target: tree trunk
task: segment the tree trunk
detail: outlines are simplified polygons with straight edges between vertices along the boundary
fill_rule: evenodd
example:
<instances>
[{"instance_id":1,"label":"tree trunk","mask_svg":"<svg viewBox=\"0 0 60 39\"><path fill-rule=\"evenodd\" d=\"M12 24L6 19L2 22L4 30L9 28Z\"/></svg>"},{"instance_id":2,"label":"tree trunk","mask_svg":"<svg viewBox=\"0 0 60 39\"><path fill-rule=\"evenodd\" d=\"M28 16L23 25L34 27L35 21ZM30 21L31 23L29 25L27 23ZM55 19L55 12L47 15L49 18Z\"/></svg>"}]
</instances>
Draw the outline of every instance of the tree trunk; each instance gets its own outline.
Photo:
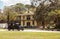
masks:
<instances>
[{"instance_id":1,"label":"tree trunk","mask_svg":"<svg viewBox=\"0 0 60 39\"><path fill-rule=\"evenodd\" d=\"M9 14L8 12L7 19L7 23L9 27Z\"/></svg>"},{"instance_id":2,"label":"tree trunk","mask_svg":"<svg viewBox=\"0 0 60 39\"><path fill-rule=\"evenodd\" d=\"M60 29L60 17L57 17L56 28L59 29Z\"/></svg>"},{"instance_id":3,"label":"tree trunk","mask_svg":"<svg viewBox=\"0 0 60 39\"><path fill-rule=\"evenodd\" d=\"M44 19L42 22L43 29L45 29Z\"/></svg>"},{"instance_id":4,"label":"tree trunk","mask_svg":"<svg viewBox=\"0 0 60 39\"><path fill-rule=\"evenodd\" d=\"M37 24L38 29L39 28L41 24L42 23L38 21Z\"/></svg>"}]
</instances>

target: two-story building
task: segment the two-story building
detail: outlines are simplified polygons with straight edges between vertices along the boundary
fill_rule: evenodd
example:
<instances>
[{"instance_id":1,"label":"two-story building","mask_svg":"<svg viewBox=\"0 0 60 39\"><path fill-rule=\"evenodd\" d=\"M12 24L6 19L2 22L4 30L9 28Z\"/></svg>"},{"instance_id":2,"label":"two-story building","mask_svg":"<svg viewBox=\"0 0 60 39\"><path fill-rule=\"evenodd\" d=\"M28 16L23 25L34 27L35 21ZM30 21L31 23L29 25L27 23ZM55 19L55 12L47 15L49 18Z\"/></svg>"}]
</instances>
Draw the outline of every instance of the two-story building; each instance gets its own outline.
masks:
<instances>
[{"instance_id":1,"label":"two-story building","mask_svg":"<svg viewBox=\"0 0 60 39\"><path fill-rule=\"evenodd\" d=\"M35 19L34 21L34 13L25 13L23 14L19 14L17 18L18 19L19 19L20 26L37 26L37 23Z\"/></svg>"}]
</instances>

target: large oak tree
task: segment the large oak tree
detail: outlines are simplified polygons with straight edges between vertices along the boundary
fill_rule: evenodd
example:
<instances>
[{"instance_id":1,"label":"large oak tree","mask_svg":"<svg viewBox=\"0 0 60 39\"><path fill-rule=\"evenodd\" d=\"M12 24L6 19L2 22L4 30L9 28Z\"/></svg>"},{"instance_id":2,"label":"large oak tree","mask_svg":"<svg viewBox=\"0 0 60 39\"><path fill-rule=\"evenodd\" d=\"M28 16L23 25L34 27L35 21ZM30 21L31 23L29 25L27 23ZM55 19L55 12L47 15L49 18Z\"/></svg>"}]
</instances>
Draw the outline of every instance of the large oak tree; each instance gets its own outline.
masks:
<instances>
[{"instance_id":1,"label":"large oak tree","mask_svg":"<svg viewBox=\"0 0 60 39\"><path fill-rule=\"evenodd\" d=\"M56 10L59 10L60 8L60 1L58 0L31 0L31 4L34 6L36 6L35 17L36 20L38 24L39 27L41 23L42 27L43 25L43 30L45 27L45 23L44 25L45 19L48 15L50 13L48 12L54 11L56 13L55 9ZM58 19L57 17L56 19Z\"/></svg>"}]
</instances>

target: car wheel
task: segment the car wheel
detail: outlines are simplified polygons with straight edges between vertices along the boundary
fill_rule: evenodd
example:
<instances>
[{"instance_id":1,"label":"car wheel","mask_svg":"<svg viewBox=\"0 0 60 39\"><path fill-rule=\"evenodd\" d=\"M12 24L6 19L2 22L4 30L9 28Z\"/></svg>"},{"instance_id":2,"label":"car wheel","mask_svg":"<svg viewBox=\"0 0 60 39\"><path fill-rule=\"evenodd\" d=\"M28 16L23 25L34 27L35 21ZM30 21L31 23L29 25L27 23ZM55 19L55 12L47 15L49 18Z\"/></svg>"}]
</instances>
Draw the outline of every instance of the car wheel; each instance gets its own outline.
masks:
<instances>
[{"instance_id":1,"label":"car wheel","mask_svg":"<svg viewBox=\"0 0 60 39\"><path fill-rule=\"evenodd\" d=\"M12 29L13 31L15 30L13 29Z\"/></svg>"},{"instance_id":2,"label":"car wheel","mask_svg":"<svg viewBox=\"0 0 60 39\"><path fill-rule=\"evenodd\" d=\"M20 31L20 29L16 29L19 31Z\"/></svg>"},{"instance_id":3,"label":"car wheel","mask_svg":"<svg viewBox=\"0 0 60 39\"><path fill-rule=\"evenodd\" d=\"M11 29L8 29L9 32Z\"/></svg>"}]
</instances>

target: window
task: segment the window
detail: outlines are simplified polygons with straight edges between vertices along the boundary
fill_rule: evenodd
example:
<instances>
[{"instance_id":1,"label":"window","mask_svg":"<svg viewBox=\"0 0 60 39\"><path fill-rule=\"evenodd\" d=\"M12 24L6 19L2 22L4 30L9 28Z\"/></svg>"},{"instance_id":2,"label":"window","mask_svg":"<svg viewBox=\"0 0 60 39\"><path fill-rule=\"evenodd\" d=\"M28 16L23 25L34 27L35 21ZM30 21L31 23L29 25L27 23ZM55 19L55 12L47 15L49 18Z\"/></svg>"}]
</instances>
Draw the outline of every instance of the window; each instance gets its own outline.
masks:
<instances>
[{"instance_id":1,"label":"window","mask_svg":"<svg viewBox=\"0 0 60 39\"><path fill-rule=\"evenodd\" d=\"M34 15L33 14L32 19L34 19Z\"/></svg>"},{"instance_id":2,"label":"window","mask_svg":"<svg viewBox=\"0 0 60 39\"><path fill-rule=\"evenodd\" d=\"M27 20L30 20L30 15L28 15L27 18Z\"/></svg>"},{"instance_id":3,"label":"window","mask_svg":"<svg viewBox=\"0 0 60 39\"><path fill-rule=\"evenodd\" d=\"M27 22L27 26L30 26L30 22Z\"/></svg>"},{"instance_id":4,"label":"window","mask_svg":"<svg viewBox=\"0 0 60 39\"><path fill-rule=\"evenodd\" d=\"M21 20L21 16L19 16L20 21Z\"/></svg>"},{"instance_id":5,"label":"window","mask_svg":"<svg viewBox=\"0 0 60 39\"><path fill-rule=\"evenodd\" d=\"M20 20L19 25L21 25L21 21Z\"/></svg>"},{"instance_id":6,"label":"window","mask_svg":"<svg viewBox=\"0 0 60 39\"><path fill-rule=\"evenodd\" d=\"M34 19L34 14L33 17Z\"/></svg>"},{"instance_id":7,"label":"window","mask_svg":"<svg viewBox=\"0 0 60 39\"><path fill-rule=\"evenodd\" d=\"M25 25L25 21L23 21L23 25Z\"/></svg>"},{"instance_id":8,"label":"window","mask_svg":"<svg viewBox=\"0 0 60 39\"><path fill-rule=\"evenodd\" d=\"M34 25L34 21L32 21L33 26Z\"/></svg>"},{"instance_id":9,"label":"window","mask_svg":"<svg viewBox=\"0 0 60 39\"><path fill-rule=\"evenodd\" d=\"M25 19L25 16L23 16L23 19Z\"/></svg>"}]
</instances>

